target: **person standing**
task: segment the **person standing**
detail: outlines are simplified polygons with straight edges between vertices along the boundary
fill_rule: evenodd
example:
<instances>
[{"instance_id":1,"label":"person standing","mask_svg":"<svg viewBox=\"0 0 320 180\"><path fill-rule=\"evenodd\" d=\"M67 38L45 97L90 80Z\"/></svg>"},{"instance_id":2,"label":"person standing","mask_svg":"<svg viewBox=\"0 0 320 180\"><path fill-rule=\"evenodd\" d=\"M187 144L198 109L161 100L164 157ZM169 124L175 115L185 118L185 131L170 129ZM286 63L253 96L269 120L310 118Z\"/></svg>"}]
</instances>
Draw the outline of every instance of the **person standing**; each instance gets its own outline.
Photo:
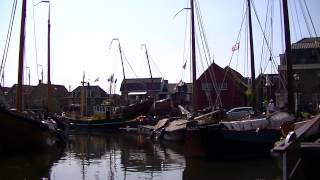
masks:
<instances>
[{"instance_id":1,"label":"person standing","mask_svg":"<svg viewBox=\"0 0 320 180\"><path fill-rule=\"evenodd\" d=\"M273 100L274 99L270 99L268 106L268 113L270 114L274 112L275 112L275 106Z\"/></svg>"}]
</instances>

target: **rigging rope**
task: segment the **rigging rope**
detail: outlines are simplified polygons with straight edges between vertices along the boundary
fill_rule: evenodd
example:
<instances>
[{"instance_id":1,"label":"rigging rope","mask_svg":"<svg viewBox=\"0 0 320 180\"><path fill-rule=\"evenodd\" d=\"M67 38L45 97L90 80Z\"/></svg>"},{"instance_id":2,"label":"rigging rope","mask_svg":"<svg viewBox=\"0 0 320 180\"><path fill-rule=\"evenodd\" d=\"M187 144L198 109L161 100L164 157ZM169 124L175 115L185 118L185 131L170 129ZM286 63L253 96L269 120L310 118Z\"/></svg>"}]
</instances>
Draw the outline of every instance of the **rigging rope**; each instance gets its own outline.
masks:
<instances>
[{"instance_id":1,"label":"rigging rope","mask_svg":"<svg viewBox=\"0 0 320 180\"><path fill-rule=\"evenodd\" d=\"M274 56L270 46L267 40L264 30L262 28L260 20L257 14L257 11L255 6L253 2L252 3L255 15L257 19L258 23L263 35L264 40L266 41L266 45L267 45L270 55L271 60L274 61L275 61L274 58L276 56ZM282 79L280 76L280 81L284 81L282 82L281 83L285 82L285 79Z\"/></svg>"},{"instance_id":2,"label":"rigging rope","mask_svg":"<svg viewBox=\"0 0 320 180\"><path fill-rule=\"evenodd\" d=\"M127 63L134 74L136 78L138 78L137 74L136 74L128 60L124 53L122 51L122 54Z\"/></svg>"},{"instance_id":3,"label":"rigging rope","mask_svg":"<svg viewBox=\"0 0 320 180\"><path fill-rule=\"evenodd\" d=\"M318 37L314 24L310 14L309 9L307 5L305 0L304 0L304 4L306 9L311 23L315 34L315 37Z\"/></svg>"},{"instance_id":4,"label":"rigging rope","mask_svg":"<svg viewBox=\"0 0 320 180\"><path fill-rule=\"evenodd\" d=\"M37 43L36 32L35 17L35 12L34 14L35 10L35 6L33 4L33 27L34 43L35 52L36 68L38 81L40 81L39 72L38 56L37 47Z\"/></svg>"},{"instance_id":5,"label":"rigging rope","mask_svg":"<svg viewBox=\"0 0 320 180\"><path fill-rule=\"evenodd\" d=\"M236 51L232 51L232 53L227 67L226 69L225 67L226 71L223 78L221 85L221 86L225 83L227 75L230 70L231 74L238 83L244 85L245 87L249 87L236 75L234 75L234 73L232 69L230 67L231 62L233 58L233 56L235 52ZM244 22L247 12L247 6L244 5L243 7L246 9L244 12L243 16L242 14L242 19L239 31L236 39L236 43L239 43L241 38L241 33ZM222 87L218 88L219 94L221 93L221 88ZM215 103L216 104L217 102L217 98ZM244 3L245 5L245 0Z\"/></svg>"},{"instance_id":6,"label":"rigging rope","mask_svg":"<svg viewBox=\"0 0 320 180\"><path fill-rule=\"evenodd\" d=\"M292 20L291 23L292 21L293 30L294 28L294 33L296 41L298 40L297 33L296 29L295 22L293 19L293 15L291 3L289 1L288 5L289 3L290 16Z\"/></svg>"},{"instance_id":7,"label":"rigging rope","mask_svg":"<svg viewBox=\"0 0 320 180\"><path fill-rule=\"evenodd\" d=\"M301 39L302 37L302 33L301 29L300 20L298 14L297 8L296 1L293 1L294 5L295 13L296 13L296 17L299 29L300 37Z\"/></svg>"},{"instance_id":8,"label":"rigging rope","mask_svg":"<svg viewBox=\"0 0 320 180\"><path fill-rule=\"evenodd\" d=\"M151 63L151 66L154 67L155 70L159 72L157 73L160 73L161 77L164 78L164 76L158 67L155 62L152 58L150 54L149 55L149 59Z\"/></svg>"},{"instance_id":9,"label":"rigging rope","mask_svg":"<svg viewBox=\"0 0 320 180\"><path fill-rule=\"evenodd\" d=\"M204 53L206 59L207 67L209 68L211 64L213 64L214 61L215 60L211 58L208 42L206 36L206 35L202 19L202 17L198 1L195 1L196 13L198 20L198 24L201 40ZM218 89L217 82L215 74L215 72L213 71L208 70L211 82L212 82L214 90L216 94L217 98L219 104L215 104L215 106L219 106L220 104L222 107L222 103L220 95ZM205 78L206 82L210 82L208 80L207 74L205 74ZM202 62L201 61L203 69L204 71L204 66ZM210 96L209 101L212 99ZM212 61L210 60L212 59ZM209 95L211 95L210 93ZM200 50L199 51L200 53Z\"/></svg>"},{"instance_id":10,"label":"rigging rope","mask_svg":"<svg viewBox=\"0 0 320 180\"><path fill-rule=\"evenodd\" d=\"M263 41L262 44L261 52L260 57L260 68L261 72L259 73L262 73L262 69L264 61L265 56L267 56L267 53L265 51L265 41ZM267 7L267 9L265 17L264 31L265 31L269 32L267 31L268 27L268 22L269 6L273 7L272 6L271 4L270 6L270 0L268 0ZM269 62L268 60L264 67L267 68L268 62ZM272 31L272 30L273 29L269 30Z\"/></svg>"},{"instance_id":11,"label":"rigging rope","mask_svg":"<svg viewBox=\"0 0 320 180\"><path fill-rule=\"evenodd\" d=\"M187 60L185 59L186 49L186 43L187 31L188 19L188 15L186 15L185 26L184 41L184 46L183 53L182 62L183 66L185 62L186 63ZM184 70L182 67L182 75L181 80L183 80L184 76ZM187 8L189 5L188 0L187 1Z\"/></svg>"},{"instance_id":12,"label":"rigging rope","mask_svg":"<svg viewBox=\"0 0 320 180\"><path fill-rule=\"evenodd\" d=\"M11 38L12 29L14 21L16 9L17 4L17 0L15 0L13 3L11 14L9 25L9 26L6 38L5 46L2 58L0 69L0 73L3 83L4 81L4 70L7 58L7 56L10 44Z\"/></svg>"},{"instance_id":13,"label":"rigging rope","mask_svg":"<svg viewBox=\"0 0 320 180\"><path fill-rule=\"evenodd\" d=\"M301 1L299 1L301 9L304 19L307 29L309 33L310 38L312 35L310 34L312 34L310 29L309 24L307 20L307 18L304 10L303 5Z\"/></svg>"},{"instance_id":14,"label":"rigging rope","mask_svg":"<svg viewBox=\"0 0 320 180\"><path fill-rule=\"evenodd\" d=\"M280 18L281 30L281 46L282 44L281 48L281 52L284 52L284 46L285 48L284 43L284 30L283 15L283 10L282 5L283 7L282 1L279 1Z\"/></svg>"}]
</instances>

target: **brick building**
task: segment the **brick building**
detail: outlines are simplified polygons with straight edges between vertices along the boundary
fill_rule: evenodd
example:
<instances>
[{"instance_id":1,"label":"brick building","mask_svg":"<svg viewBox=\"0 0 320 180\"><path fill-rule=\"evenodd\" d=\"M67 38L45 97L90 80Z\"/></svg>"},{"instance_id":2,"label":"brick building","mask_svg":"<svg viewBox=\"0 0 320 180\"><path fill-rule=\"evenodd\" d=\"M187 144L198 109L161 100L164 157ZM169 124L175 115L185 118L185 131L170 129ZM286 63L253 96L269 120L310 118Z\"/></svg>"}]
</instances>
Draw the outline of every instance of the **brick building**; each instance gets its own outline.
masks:
<instances>
[{"instance_id":1,"label":"brick building","mask_svg":"<svg viewBox=\"0 0 320 180\"><path fill-rule=\"evenodd\" d=\"M294 85L293 89L295 101L295 109L298 110L307 111L316 110L320 103L320 37L314 38L304 38L297 42L291 45L292 53L293 84ZM279 88L282 88L276 93L277 101L277 107L285 107L287 102L287 93L286 82ZM280 64L278 68L282 81L286 81L286 62L285 55L281 53L280 58Z\"/></svg>"},{"instance_id":2,"label":"brick building","mask_svg":"<svg viewBox=\"0 0 320 180\"><path fill-rule=\"evenodd\" d=\"M247 98L245 94L247 87L246 79L239 73L228 66L226 68L222 68L213 62L209 67L209 68L205 70L197 80L196 84L198 88L198 104L200 109L205 108L209 106L213 106L216 107L221 106L226 109L229 109L235 107L243 106L247 105ZM220 98L216 95L220 92Z\"/></svg>"}]
</instances>

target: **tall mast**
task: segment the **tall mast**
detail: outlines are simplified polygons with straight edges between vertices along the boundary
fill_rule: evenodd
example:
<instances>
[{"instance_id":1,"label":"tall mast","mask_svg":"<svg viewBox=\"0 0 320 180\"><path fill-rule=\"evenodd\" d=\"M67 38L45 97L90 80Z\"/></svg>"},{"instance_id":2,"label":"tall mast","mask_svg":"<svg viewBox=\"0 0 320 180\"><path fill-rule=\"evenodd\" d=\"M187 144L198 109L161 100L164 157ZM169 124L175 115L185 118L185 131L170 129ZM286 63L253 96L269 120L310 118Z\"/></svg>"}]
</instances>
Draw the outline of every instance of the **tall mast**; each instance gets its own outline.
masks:
<instances>
[{"instance_id":1,"label":"tall mast","mask_svg":"<svg viewBox=\"0 0 320 180\"><path fill-rule=\"evenodd\" d=\"M118 48L120 56L122 66L123 76L124 82L126 78L125 75L124 66L123 59L122 50L120 42L118 38L114 38L114 40L113 38L110 44L109 49L110 49L113 42L114 41L118 41Z\"/></svg>"},{"instance_id":2,"label":"tall mast","mask_svg":"<svg viewBox=\"0 0 320 180\"><path fill-rule=\"evenodd\" d=\"M51 110L51 80L50 76L51 72L50 73L51 68L50 53L51 55L50 46L50 38L51 36L50 31L51 27L50 20L50 1L48 0L43 0L34 5L35 6L36 6L41 3L48 3L49 7L48 12L48 26L47 39L48 37L47 44L47 69L48 67L47 74L48 81L47 86L47 111L50 112ZM43 77L42 80L43 82Z\"/></svg>"},{"instance_id":3,"label":"tall mast","mask_svg":"<svg viewBox=\"0 0 320 180\"><path fill-rule=\"evenodd\" d=\"M196 80L196 60L195 43L195 30L194 13L194 1L192 0L190 0L191 12L191 51L192 69L192 95L193 111L196 113L198 109L197 93L198 93L197 85Z\"/></svg>"},{"instance_id":4,"label":"tall mast","mask_svg":"<svg viewBox=\"0 0 320 180\"><path fill-rule=\"evenodd\" d=\"M51 69L50 65L51 67L50 52L51 52L50 47L50 36L51 38L50 30L51 26L50 21L50 3L48 0L49 5L48 20L48 43L47 41L48 45L48 53L47 51L48 55L47 54L48 58L48 63L47 61L48 65L47 64L48 68L48 76L47 74L48 78L47 93L47 98L48 102L47 107L48 112L52 111L51 110L51 78L50 73L51 75L50 69Z\"/></svg>"},{"instance_id":5,"label":"tall mast","mask_svg":"<svg viewBox=\"0 0 320 180\"><path fill-rule=\"evenodd\" d=\"M150 75L151 81L153 79L152 74L150 63L149 59L149 55L145 44L141 45L145 47L145 53L148 65Z\"/></svg>"},{"instance_id":6,"label":"tall mast","mask_svg":"<svg viewBox=\"0 0 320 180\"><path fill-rule=\"evenodd\" d=\"M148 65L150 75L151 81L151 87L150 88L152 92L151 91L151 96L154 96L153 90L154 86L152 85L154 85L152 73L149 59L149 56L146 45L144 44L141 45L145 47L145 53Z\"/></svg>"},{"instance_id":7,"label":"tall mast","mask_svg":"<svg viewBox=\"0 0 320 180\"><path fill-rule=\"evenodd\" d=\"M84 93L85 89L84 87L86 82L85 81L85 72L83 72L83 78L81 82L82 85L80 91L80 114L81 118L83 117L84 109Z\"/></svg>"},{"instance_id":8,"label":"tall mast","mask_svg":"<svg viewBox=\"0 0 320 180\"><path fill-rule=\"evenodd\" d=\"M285 53L287 73L287 82L288 100L288 109L289 113L294 113L294 104L293 85L292 66L291 53L291 49L290 30L289 26L288 7L287 0L282 0L284 17L284 24L285 42Z\"/></svg>"},{"instance_id":9,"label":"tall mast","mask_svg":"<svg viewBox=\"0 0 320 180\"><path fill-rule=\"evenodd\" d=\"M20 38L19 56L18 69L18 83L17 87L16 106L16 110L20 112L23 110L22 102L23 88L23 75L24 67L23 69L24 63L24 58L25 40L25 28L26 10L26 0L23 0L22 5L21 23Z\"/></svg>"},{"instance_id":10,"label":"tall mast","mask_svg":"<svg viewBox=\"0 0 320 180\"><path fill-rule=\"evenodd\" d=\"M123 58L121 46L120 42L118 38L114 38L114 40L113 38L110 44L109 49L109 51L113 42L114 41L118 41L118 48L120 56L122 67L124 81L126 79L125 74L124 67Z\"/></svg>"},{"instance_id":11,"label":"tall mast","mask_svg":"<svg viewBox=\"0 0 320 180\"><path fill-rule=\"evenodd\" d=\"M250 52L251 70L251 98L251 104L253 108L254 111L256 111L256 100L255 95L256 91L255 80L255 71L254 54L253 36L252 30L252 26L251 9L251 0L247 0L248 8L248 12L249 30L249 34L250 48Z\"/></svg>"},{"instance_id":12,"label":"tall mast","mask_svg":"<svg viewBox=\"0 0 320 180\"><path fill-rule=\"evenodd\" d=\"M124 89L125 87L125 83L126 79L124 67L123 58L122 51L119 39L118 38L114 38L114 40L113 38L110 44L109 49L109 51L113 42L114 41L118 41L118 47L120 55L122 67L123 75L123 79ZM127 99L127 98L128 97L124 98Z\"/></svg>"}]
</instances>

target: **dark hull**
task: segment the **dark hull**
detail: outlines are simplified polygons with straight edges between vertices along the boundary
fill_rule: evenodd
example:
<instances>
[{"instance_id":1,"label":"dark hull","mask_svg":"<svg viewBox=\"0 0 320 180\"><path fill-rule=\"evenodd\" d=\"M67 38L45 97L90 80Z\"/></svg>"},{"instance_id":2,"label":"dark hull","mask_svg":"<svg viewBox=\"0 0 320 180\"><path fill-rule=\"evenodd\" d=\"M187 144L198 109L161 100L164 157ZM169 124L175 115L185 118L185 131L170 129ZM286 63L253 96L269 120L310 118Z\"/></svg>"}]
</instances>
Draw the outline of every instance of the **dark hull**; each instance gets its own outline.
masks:
<instances>
[{"instance_id":1,"label":"dark hull","mask_svg":"<svg viewBox=\"0 0 320 180\"><path fill-rule=\"evenodd\" d=\"M97 128L114 129L118 129L122 127L133 126L137 126L138 122L137 120L125 120L117 118L116 119L98 120L74 120L70 119L69 122L71 126L71 127L78 128Z\"/></svg>"},{"instance_id":2,"label":"dark hull","mask_svg":"<svg viewBox=\"0 0 320 180\"><path fill-rule=\"evenodd\" d=\"M26 115L13 111L11 111L0 108L0 141L1 147L0 151L25 151L30 150L34 151L44 149L51 146L55 144L56 140L55 134L49 129L47 124L40 122L42 121L37 121L25 116Z\"/></svg>"},{"instance_id":3,"label":"dark hull","mask_svg":"<svg viewBox=\"0 0 320 180\"><path fill-rule=\"evenodd\" d=\"M171 114L172 115L176 115L179 113L175 112L175 111L173 107L173 103L171 99L162 99L164 100L159 100L154 102L151 107L149 113L154 116L162 116Z\"/></svg>"},{"instance_id":4,"label":"dark hull","mask_svg":"<svg viewBox=\"0 0 320 180\"><path fill-rule=\"evenodd\" d=\"M125 119L132 119L136 118L141 115L147 115L149 112L150 108L151 108L153 103L153 99L151 98L146 100L145 100L141 102L133 104L132 105L126 106L122 108L122 118Z\"/></svg>"},{"instance_id":5,"label":"dark hull","mask_svg":"<svg viewBox=\"0 0 320 180\"><path fill-rule=\"evenodd\" d=\"M281 135L280 130L268 129L262 129L258 131L252 130L245 131L241 131L229 130L217 125L218 126L211 126L200 128L199 133L200 131L201 141L205 149L206 155L213 156L222 156L226 155L229 156L236 155L234 156L243 155L251 156L260 155L269 155L272 148L275 142L280 139Z\"/></svg>"},{"instance_id":6,"label":"dark hull","mask_svg":"<svg viewBox=\"0 0 320 180\"><path fill-rule=\"evenodd\" d=\"M186 129L178 129L180 130L170 131L165 131L162 137L163 140L170 141L182 142L185 141L186 137Z\"/></svg>"}]
</instances>

